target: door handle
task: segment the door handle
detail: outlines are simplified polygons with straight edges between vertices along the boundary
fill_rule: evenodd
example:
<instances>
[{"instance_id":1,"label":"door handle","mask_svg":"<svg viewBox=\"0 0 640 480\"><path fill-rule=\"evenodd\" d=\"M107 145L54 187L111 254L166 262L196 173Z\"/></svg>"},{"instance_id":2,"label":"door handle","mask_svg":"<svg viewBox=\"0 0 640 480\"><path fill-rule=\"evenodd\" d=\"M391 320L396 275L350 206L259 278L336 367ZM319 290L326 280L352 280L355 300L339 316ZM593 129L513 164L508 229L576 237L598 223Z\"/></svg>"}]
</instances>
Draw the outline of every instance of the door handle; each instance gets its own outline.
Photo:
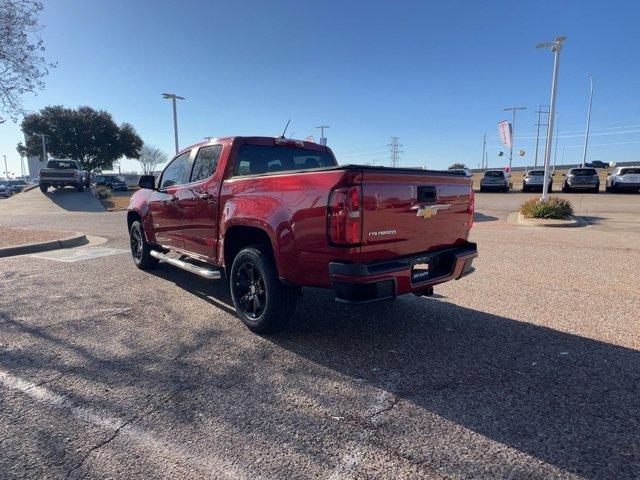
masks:
<instances>
[{"instance_id":1,"label":"door handle","mask_svg":"<svg viewBox=\"0 0 640 480\"><path fill-rule=\"evenodd\" d=\"M202 194L198 194L198 198L202 199L203 200L208 200L212 198L212 195L209 193L200 193Z\"/></svg>"}]
</instances>

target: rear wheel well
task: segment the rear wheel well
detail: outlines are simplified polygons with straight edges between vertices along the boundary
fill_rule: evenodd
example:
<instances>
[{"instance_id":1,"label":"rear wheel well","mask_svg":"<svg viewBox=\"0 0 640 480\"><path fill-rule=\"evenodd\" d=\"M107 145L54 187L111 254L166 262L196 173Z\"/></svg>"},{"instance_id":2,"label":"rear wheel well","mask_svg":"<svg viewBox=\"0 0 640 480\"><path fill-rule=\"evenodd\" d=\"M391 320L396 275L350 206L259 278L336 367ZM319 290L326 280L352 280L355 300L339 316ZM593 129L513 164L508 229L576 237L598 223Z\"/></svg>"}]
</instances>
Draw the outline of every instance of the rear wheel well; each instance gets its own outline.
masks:
<instances>
[{"instance_id":1,"label":"rear wheel well","mask_svg":"<svg viewBox=\"0 0 640 480\"><path fill-rule=\"evenodd\" d=\"M260 245L265 247L265 251L269 253L273 256L273 250L270 238L265 231L256 227L236 226L230 228L225 232L224 241L224 263L227 274L229 273L234 259L239 252L244 248L253 245Z\"/></svg>"},{"instance_id":2,"label":"rear wheel well","mask_svg":"<svg viewBox=\"0 0 640 480\"><path fill-rule=\"evenodd\" d=\"M129 211L127 214L127 230L130 231L132 225L136 220L141 221L141 217L138 212L134 211Z\"/></svg>"}]
</instances>

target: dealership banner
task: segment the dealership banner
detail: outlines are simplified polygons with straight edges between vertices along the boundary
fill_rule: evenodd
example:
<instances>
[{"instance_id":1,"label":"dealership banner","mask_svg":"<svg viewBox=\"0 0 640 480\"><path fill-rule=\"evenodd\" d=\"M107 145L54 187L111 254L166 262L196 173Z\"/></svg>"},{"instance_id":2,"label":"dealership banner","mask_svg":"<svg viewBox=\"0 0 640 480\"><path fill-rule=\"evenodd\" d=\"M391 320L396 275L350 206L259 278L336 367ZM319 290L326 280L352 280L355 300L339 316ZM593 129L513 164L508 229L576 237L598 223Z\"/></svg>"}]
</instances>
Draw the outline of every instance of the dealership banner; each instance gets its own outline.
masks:
<instances>
[{"instance_id":1,"label":"dealership banner","mask_svg":"<svg viewBox=\"0 0 640 480\"><path fill-rule=\"evenodd\" d=\"M505 120L498 123L498 127L501 139L504 145L511 148L512 144L512 127L509 122Z\"/></svg>"}]
</instances>

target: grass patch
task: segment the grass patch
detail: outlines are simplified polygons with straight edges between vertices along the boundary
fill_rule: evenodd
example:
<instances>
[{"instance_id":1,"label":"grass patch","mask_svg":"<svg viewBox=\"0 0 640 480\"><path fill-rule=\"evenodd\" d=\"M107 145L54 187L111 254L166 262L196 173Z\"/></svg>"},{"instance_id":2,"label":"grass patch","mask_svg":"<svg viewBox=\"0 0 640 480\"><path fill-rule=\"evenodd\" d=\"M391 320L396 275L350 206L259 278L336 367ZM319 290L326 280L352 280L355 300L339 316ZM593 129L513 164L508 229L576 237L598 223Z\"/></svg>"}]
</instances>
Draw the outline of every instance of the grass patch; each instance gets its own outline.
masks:
<instances>
[{"instance_id":1,"label":"grass patch","mask_svg":"<svg viewBox=\"0 0 640 480\"><path fill-rule=\"evenodd\" d=\"M573 213L573 207L569 201L558 197L550 197L547 202L543 202L538 198L532 199L523 203L520 208L520 212L527 218L552 219L565 219L570 217Z\"/></svg>"}]
</instances>

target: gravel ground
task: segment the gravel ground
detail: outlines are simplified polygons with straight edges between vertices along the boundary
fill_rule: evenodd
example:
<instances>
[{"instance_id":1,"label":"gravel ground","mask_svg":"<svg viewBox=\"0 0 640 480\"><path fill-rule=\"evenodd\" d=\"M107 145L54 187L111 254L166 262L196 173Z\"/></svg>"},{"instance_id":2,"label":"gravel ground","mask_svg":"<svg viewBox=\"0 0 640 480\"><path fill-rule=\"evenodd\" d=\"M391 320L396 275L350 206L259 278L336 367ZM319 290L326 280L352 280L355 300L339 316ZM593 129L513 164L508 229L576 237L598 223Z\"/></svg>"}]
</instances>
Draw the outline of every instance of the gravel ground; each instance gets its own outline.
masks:
<instances>
[{"instance_id":1,"label":"gravel ground","mask_svg":"<svg viewBox=\"0 0 640 480\"><path fill-rule=\"evenodd\" d=\"M591 211L605 220L586 228L546 229L509 225L504 220L516 195L500 197L478 195L479 220L471 237L481 246L475 274L440 287L432 299L405 296L389 303L350 308L334 303L330 292L310 289L301 297L289 332L263 337L249 333L235 317L227 287L221 282L209 282L163 264L155 272L139 272L125 253L74 263L62 263L35 257L0 258L0 478L463 478L546 479L551 478L640 479L640 331L638 312L637 268L640 263L640 237L630 216L620 223L616 215L633 215L634 204L618 213ZM0 223L28 223L72 230L83 224L87 233L109 237L108 247L127 249L123 212L19 219L0 216Z\"/></svg>"},{"instance_id":2,"label":"gravel ground","mask_svg":"<svg viewBox=\"0 0 640 480\"><path fill-rule=\"evenodd\" d=\"M20 229L4 227L0 229L0 248L16 246L25 244L45 242L46 241L59 240L70 236L70 232L63 232L46 230Z\"/></svg>"}]
</instances>

